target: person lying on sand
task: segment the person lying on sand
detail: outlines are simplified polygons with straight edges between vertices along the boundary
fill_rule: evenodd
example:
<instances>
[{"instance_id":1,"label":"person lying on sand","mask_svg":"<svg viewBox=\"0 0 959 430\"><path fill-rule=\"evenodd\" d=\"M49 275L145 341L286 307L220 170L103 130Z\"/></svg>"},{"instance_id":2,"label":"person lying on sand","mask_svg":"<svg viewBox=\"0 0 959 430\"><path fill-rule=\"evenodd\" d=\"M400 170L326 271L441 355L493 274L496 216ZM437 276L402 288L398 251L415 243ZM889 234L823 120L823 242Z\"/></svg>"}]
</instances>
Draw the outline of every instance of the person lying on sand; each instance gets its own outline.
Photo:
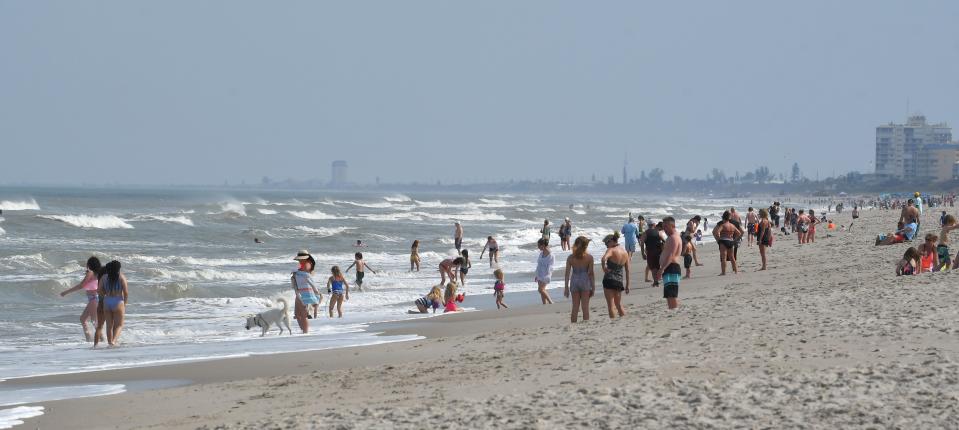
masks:
<instances>
[{"instance_id":1,"label":"person lying on sand","mask_svg":"<svg viewBox=\"0 0 959 430\"><path fill-rule=\"evenodd\" d=\"M898 230L894 233L877 236L875 245L880 246L891 245L901 243L912 240L915 234L917 226L915 222L904 224L901 221L898 226Z\"/></svg>"}]
</instances>

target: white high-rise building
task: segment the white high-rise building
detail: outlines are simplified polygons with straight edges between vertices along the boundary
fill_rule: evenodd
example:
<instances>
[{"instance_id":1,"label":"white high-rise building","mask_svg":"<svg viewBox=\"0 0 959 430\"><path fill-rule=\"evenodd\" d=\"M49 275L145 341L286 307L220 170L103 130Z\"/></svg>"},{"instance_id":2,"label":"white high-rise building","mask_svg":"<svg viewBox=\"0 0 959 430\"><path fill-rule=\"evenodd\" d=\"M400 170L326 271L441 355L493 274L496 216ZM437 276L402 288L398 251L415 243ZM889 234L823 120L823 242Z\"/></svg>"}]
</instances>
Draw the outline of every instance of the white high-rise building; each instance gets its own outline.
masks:
<instances>
[{"instance_id":1,"label":"white high-rise building","mask_svg":"<svg viewBox=\"0 0 959 430\"><path fill-rule=\"evenodd\" d=\"M891 123L876 127L876 145L875 174L903 180L924 179L939 179L937 166L941 163L938 156L944 153L945 148L941 145L948 145L952 138L951 128L946 123L928 124L924 115L916 115L908 118L906 124L897 124ZM957 160L948 160L949 167Z\"/></svg>"},{"instance_id":2,"label":"white high-rise building","mask_svg":"<svg viewBox=\"0 0 959 430\"><path fill-rule=\"evenodd\" d=\"M331 171L331 180L330 185L334 187L343 186L347 184L347 170L348 166L346 161L342 160L337 160L332 162Z\"/></svg>"}]
</instances>

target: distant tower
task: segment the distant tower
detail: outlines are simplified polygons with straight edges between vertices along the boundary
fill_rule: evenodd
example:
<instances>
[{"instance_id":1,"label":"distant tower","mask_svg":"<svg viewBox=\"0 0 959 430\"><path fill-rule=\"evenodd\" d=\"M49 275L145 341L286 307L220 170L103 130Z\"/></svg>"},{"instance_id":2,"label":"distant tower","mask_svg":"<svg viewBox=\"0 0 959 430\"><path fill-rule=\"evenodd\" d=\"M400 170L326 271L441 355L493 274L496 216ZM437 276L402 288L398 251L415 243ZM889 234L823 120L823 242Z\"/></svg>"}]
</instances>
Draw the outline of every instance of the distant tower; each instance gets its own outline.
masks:
<instances>
[{"instance_id":1,"label":"distant tower","mask_svg":"<svg viewBox=\"0 0 959 430\"><path fill-rule=\"evenodd\" d=\"M337 160L332 162L331 175L331 181L330 185L334 187L344 186L347 182L347 170L348 166L346 161L342 160Z\"/></svg>"},{"instance_id":2,"label":"distant tower","mask_svg":"<svg viewBox=\"0 0 959 430\"><path fill-rule=\"evenodd\" d=\"M622 174L623 185L627 183L627 169L628 159L626 154L624 154L624 164Z\"/></svg>"}]
</instances>

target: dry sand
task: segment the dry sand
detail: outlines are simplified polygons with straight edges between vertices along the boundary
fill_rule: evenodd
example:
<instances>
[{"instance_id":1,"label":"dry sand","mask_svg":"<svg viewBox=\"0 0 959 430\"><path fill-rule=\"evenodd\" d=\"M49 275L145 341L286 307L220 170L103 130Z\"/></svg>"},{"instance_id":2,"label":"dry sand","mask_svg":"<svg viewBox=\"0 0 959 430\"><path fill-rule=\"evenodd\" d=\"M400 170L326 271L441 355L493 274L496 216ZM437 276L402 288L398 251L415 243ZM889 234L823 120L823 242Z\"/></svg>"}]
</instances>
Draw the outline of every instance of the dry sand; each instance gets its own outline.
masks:
<instances>
[{"instance_id":1,"label":"dry sand","mask_svg":"<svg viewBox=\"0 0 959 430\"><path fill-rule=\"evenodd\" d=\"M426 340L375 346L31 379L17 383L63 383L189 379L193 385L142 391L107 397L48 402L44 416L27 420L29 428L205 428L209 429L334 428L667 428L959 428L959 300L956 293L959 271L895 278L894 265L907 246L873 247L875 233L892 230L897 213L866 210L852 231L827 238L823 227L815 244L797 246L795 236L779 237L770 254L770 270L760 273L756 247L739 249L743 273L720 278L715 244L700 248L704 266L680 286L681 310L668 312L660 290L648 288L634 272L634 292L627 297L627 317L609 321L601 291L593 300L591 321L572 325L568 321L568 302L500 311L472 312L382 327L390 333L416 333L428 336ZM924 221L927 226L938 225L931 210ZM837 223L849 224L849 213L837 217Z\"/></svg>"}]
</instances>

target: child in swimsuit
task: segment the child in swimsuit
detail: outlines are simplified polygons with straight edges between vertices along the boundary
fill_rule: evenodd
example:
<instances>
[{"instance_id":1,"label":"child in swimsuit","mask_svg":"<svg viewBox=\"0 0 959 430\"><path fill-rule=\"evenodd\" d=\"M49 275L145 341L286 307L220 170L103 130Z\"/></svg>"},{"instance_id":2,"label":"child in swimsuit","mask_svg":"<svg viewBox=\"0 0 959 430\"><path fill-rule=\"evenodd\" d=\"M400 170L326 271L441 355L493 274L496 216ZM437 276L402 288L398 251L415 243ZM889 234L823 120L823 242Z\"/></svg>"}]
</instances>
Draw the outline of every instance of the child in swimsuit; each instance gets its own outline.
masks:
<instances>
[{"instance_id":1,"label":"child in swimsuit","mask_svg":"<svg viewBox=\"0 0 959 430\"><path fill-rule=\"evenodd\" d=\"M340 270L339 266L333 266L331 270L331 276L328 278L327 287L330 294L329 308L328 310L330 319L333 317L333 311L335 306L340 319L343 315L342 310L343 300L349 300L349 286Z\"/></svg>"},{"instance_id":2,"label":"child in swimsuit","mask_svg":"<svg viewBox=\"0 0 959 430\"><path fill-rule=\"evenodd\" d=\"M410 264L410 272L414 271L414 266L417 273L420 269L420 257L418 253L419 244L419 240L414 240L414 241L411 247Z\"/></svg>"},{"instance_id":3,"label":"child in swimsuit","mask_svg":"<svg viewBox=\"0 0 959 430\"><path fill-rule=\"evenodd\" d=\"M902 259L897 263L896 272L896 276L913 275L919 272L915 269L920 265L921 256L918 250L914 247L910 247L904 254Z\"/></svg>"},{"instance_id":4,"label":"child in swimsuit","mask_svg":"<svg viewBox=\"0 0 959 430\"><path fill-rule=\"evenodd\" d=\"M469 258L469 254L467 249L462 249L461 254L463 261L461 265L459 270L460 274L460 284L465 286L465 278L468 272L471 267L471 263Z\"/></svg>"},{"instance_id":5,"label":"child in swimsuit","mask_svg":"<svg viewBox=\"0 0 959 430\"><path fill-rule=\"evenodd\" d=\"M918 249L921 255L920 272L932 272L938 257L936 246L938 240L938 236L930 233L925 236L925 241Z\"/></svg>"},{"instance_id":6,"label":"child in swimsuit","mask_svg":"<svg viewBox=\"0 0 959 430\"><path fill-rule=\"evenodd\" d=\"M365 269L369 269L372 273L376 274L375 270L370 267L363 259L362 253L358 252L355 255L355 259L353 263L345 270L347 274L355 265L356 269L356 278L355 282L358 291L362 291L363 280L365 275Z\"/></svg>"},{"instance_id":7,"label":"child in swimsuit","mask_svg":"<svg viewBox=\"0 0 959 430\"><path fill-rule=\"evenodd\" d=\"M691 278L691 268L693 260L692 254L693 250L693 245L692 241L685 241L683 248L682 254L684 261L684 267L686 272L685 277L687 279Z\"/></svg>"},{"instance_id":8,"label":"child in swimsuit","mask_svg":"<svg viewBox=\"0 0 959 430\"><path fill-rule=\"evenodd\" d=\"M504 308L509 308L503 301L505 293L504 273L501 269L497 269L493 272L496 279L494 286L494 290L495 302L497 306L497 309Z\"/></svg>"},{"instance_id":9,"label":"child in swimsuit","mask_svg":"<svg viewBox=\"0 0 959 430\"><path fill-rule=\"evenodd\" d=\"M953 230L959 227L955 216L947 214L943 219L943 223L939 237L939 243L937 246L937 251L939 258L937 269L940 271L951 269L951 260L948 234Z\"/></svg>"}]
</instances>

